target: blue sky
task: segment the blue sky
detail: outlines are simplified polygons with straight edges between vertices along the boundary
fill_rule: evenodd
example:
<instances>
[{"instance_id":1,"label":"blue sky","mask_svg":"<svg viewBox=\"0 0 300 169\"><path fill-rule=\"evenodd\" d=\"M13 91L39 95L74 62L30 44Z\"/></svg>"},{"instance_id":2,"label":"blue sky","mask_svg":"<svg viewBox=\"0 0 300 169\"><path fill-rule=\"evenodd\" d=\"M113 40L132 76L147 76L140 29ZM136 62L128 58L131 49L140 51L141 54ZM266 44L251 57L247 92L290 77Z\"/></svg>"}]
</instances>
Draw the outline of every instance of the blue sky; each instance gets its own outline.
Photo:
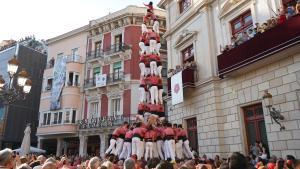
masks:
<instances>
[{"instance_id":1,"label":"blue sky","mask_svg":"<svg viewBox=\"0 0 300 169\"><path fill-rule=\"evenodd\" d=\"M8 39L13 39L17 40L23 37L34 34L37 39L48 39L64 33L82 26L88 24L89 20L96 19L108 14L109 12L113 12L124 8L129 5L136 5L141 6L145 3L150 2L147 0L4 0L1 1L0 10L1 21L0 28L0 41ZM158 4L159 0L152 0L154 4Z\"/></svg>"}]
</instances>

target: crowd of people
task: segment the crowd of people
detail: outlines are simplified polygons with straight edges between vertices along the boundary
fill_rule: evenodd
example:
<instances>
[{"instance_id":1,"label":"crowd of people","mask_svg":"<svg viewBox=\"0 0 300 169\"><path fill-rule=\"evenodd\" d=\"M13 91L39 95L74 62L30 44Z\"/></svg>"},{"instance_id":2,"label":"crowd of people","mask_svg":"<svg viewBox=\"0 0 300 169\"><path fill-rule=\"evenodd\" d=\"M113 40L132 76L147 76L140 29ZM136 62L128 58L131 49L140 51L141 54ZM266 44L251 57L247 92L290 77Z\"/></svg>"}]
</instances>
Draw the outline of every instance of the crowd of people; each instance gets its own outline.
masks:
<instances>
[{"instance_id":1,"label":"crowd of people","mask_svg":"<svg viewBox=\"0 0 300 169\"><path fill-rule=\"evenodd\" d=\"M201 157L195 154L195 159L177 160L176 162L172 162L165 160L161 160L158 158L152 158L148 160L138 160L136 155L132 155L126 159L118 159L114 154L107 155L103 158L97 156L89 158L81 158L78 156L71 158L65 155L60 157L39 155L40 156L30 155L21 156L10 149L7 148L0 151L0 168L5 169L300 169L300 161L296 160L293 156L287 155L285 159L272 156L268 159L264 160L260 158L255 158L254 160L250 157L237 152L232 153L230 157L221 159L217 154L212 160L205 155Z\"/></svg>"},{"instance_id":2,"label":"crowd of people","mask_svg":"<svg viewBox=\"0 0 300 169\"><path fill-rule=\"evenodd\" d=\"M285 8L286 7L280 7L282 8L278 10L278 15L275 17L273 17L268 20L264 23L260 25L259 23L255 23L255 27L253 28L250 27L250 28L243 32L234 34L231 38L231 44L224 47L220 47L221 53L228 51L238 46L252 38L259 34L261 34L274 27L279 24L281 24L285 22L287 20L291 18L296 15L299 15L300 13L300 0L298 0L296 5L295 6L291 5Z\"/></svg>"}]
</instances>

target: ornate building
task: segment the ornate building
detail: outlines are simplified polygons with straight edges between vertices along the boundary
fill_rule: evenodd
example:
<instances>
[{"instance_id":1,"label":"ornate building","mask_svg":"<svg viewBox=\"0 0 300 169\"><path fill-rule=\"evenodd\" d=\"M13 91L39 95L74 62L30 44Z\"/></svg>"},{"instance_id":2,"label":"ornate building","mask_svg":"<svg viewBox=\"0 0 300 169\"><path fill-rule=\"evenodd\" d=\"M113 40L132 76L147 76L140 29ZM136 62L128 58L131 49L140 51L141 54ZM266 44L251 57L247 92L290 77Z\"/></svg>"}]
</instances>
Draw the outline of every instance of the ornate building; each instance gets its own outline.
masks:
<instances>
[{"instance_id":1,"label":"ornate building","mask_svg":"<svg viewBox=\"0 0 300 169\"><path fill-rule=\"evenodd\" d=\"M138 113L139 94L138 91L140 75L139 68L139 45L141 33L141 26L146 9L142 7L132 6L128 7L98 19L90 21L88 33L87 58L85 71L84 92L84 108L81 121L79 123L80 151L80 155L91 154L97 154L104 155L104 152L108 145L108 140L113 129L125 121L130 121L132 116ZM165 12L161 10L154 10L160 24L162 33L165 32ZM165 67L164 72L166 78L166 43L162 39L162 55L164 58L163 62Z\"/></svg>"},{"instance_id":2,"label":"ornate building","mask_svg":"<svg viewBox=\"0 0 300 169\"><path fill-rule=\"evenodd\" d=\"M273 23L272 17L276 17L277 11L282 5L295 4L295 0L181 0L175 1L161 0L159 6L167 10L167 31L164 35L168 45L168 68L177 70L182 72L183 96L183 101L178 104L172 105L172 80L173 74L169 73L169 93L167 98L169 120L178 123L183 123L188 130L191 147L201 154L206 154L211 157L217 154L226 157L232 152L239 151L247 154L251 151L250 147L257 141L260 141L270 154L282 157L288 154L294 155L296 158L300 158L300 115L299 104L300 74L300 55L299 51L300 35L300 14L291 17L286 21L277 25ZM263 27L255 37L251 36L257 22ZM273 105L265 102L272 94ZM185 68L181 71L181 67L185 66L192 62L194 66ZM285 127L284 131L274 120L278 121ZM263 95L267 89L271 95ZM280 116L273 116L280 112L284 119ZM272 107L279 111L273 111Z\"/></svg>"}]
</instances>

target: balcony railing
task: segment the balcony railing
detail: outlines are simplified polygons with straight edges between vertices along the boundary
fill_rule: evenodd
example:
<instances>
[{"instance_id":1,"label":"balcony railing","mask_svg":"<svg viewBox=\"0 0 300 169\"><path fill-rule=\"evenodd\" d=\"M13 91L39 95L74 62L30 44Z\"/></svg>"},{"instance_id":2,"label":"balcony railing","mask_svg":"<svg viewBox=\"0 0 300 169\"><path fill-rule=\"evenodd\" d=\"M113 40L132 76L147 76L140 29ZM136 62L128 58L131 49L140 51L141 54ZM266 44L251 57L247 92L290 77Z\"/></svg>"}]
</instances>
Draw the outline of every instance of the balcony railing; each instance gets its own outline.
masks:
<instances>
[{"instance_id":1,"label":"balcony railing","mask_svg":"<svg viewBox=\"0 0 300 169\"><path fill-rule=\"evenodd\" d=\"M98 58L102 58L106 55L111 55L111 54L127 50L131 48L130 46L124 43L120 43L122 44L118 44L112 45L104 49L100 49L99 51L92 51L87 53L87 60L90 60Z\"/></svg>"},{"instance_id":2,"label":"balcony railing","mask_svg":"<svg viewBox=\"0 0 300 169\"><path fill-rule=\"evenodd\" d=\"M183 88L190 87L194 87L195 85L195 70L193 69L187 68L182 70L182 80ZM172 89L171 88L171 77L169 77L168 80L168 94L170 97Z\"/></svg>"},{"instance_id":3,"label":"balcony railing","mask_svg":"<svg viewBox=\"0 0 300 169\"><path fill-rule=\"evenodd\" d=\"M107 75L106 84L107 85L112 85L119 82L123 81L125 78L124 72L121 72L117 73L112 73ZM96 85L96 79L94 78L88 78L90 79L86 79L85 82L84 87L86 88L95 87Z\"/></svg>"},{"instance_id":4,"label":"balcony railing","mask_svg":"<svg viewBox=\"0 0 300 169\"><path fill-rule=\"evenodd\" d=\"M68 55L67 58L67 63L72 63L73 62L78 63L82 63L83 62L81 56L79 55Z\"/></svg>"},{"instance_id":5,"label":"balcony railing","mask_svg":"<svg viewBox=\"0 0 300 169\"><path fill-rule=\"evenodd\" d=\"M300 14L291 18L284 23L280 24L273 28L261 34L256 35L255 37L232 49L223 53L217 57L218 59L218 72L221 79L225 75L249 65L258 61L266 58L270 56L283 50L287 49L300 43Z\"/></svg>"},{"instance_id":6,"label":"balcony railing","mask_svg":"<svg viewBox=\"0 0 300 169\"><path fill-rule=\"evenodd\" d=\"M80 120L78 121L79 129L99 128L111 127L115 126L119 126L123 124L126 121L130 123L134 120L134 116L128 116L118 115L116 116L108 116L96 118L86 119Z\"/></svg>"}]
</instances>

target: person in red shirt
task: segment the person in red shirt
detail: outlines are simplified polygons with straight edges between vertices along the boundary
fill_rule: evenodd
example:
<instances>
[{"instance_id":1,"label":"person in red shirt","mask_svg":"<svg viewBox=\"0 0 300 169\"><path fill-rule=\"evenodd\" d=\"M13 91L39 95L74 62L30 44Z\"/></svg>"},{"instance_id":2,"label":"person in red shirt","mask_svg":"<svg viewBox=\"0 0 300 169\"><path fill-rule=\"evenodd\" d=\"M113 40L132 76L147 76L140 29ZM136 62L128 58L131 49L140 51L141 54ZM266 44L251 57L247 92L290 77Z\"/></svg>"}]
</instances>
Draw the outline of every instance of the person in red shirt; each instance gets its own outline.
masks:
<instances>
[{"instance_id":1,"label":"person in red shirt","mask_svg":"<svg viewBox=\"0 0 300 169\"><path fill-rule=\"evenodd\" d=\"M150 1L149 4L144 4L147 8L147 14L144 16L143 21L144 23L148 22L149 19L154 20L156 19L156 15L155 17L153 10L154 12L153 4L154 3Z\"/></svg>"},{"instance_id":2,"label":"person in red shirt","mask_svg":"<svg viewBox=\"0 0 300 169\"><path fill-rule=\"evenodd\" d=\"M125 135L128 128L128 122L124 122L122 126L118 127L114 130L112 134L112 138L110 140L110 145L108 149L106 150L105 154L109 154L111 153L115 155L119 155L121 152L124 140Z\"/></svg>"},{"instance_id":3,"label":"person in red shirt","mask_svg":"<svg viewBox=\"0 0 300 169\"><path fill-rule=\"evenodd\" d=\"M138 122L137 124L136 122L136 126L133 130L132 143L132 152L133 156L135 154L137 155L137 159L140 160L141 160L141 159L143 155L144 148L143 143L144 136L147 129L143 126L142 127L142 122Z\"/></svg>"},{"instance_id":4,"label":"person in red shirt","mask_svg":"<svg viewBox=\"0 0 300 169\"><path fill-rule=\"evenodd\" d=\"M165 147L165 160L167 160L171 159L173 163L174 161L175 163L175 148L174 150L175 144L175 133L172 127L172 124L171 123L167 123L163 133L164 134L165 144L164 143Z\"/></svg>"},{"instance_id":5,"label":"person in red shirt","mask_svg":"<svg viewBox=\"0 0 300 169\"><path fill-rule=\"evenodd\" d=\"M153 126L149 126L145 134L145 144L146 142L145 149L145 156L144 156L146 161L148 160L148 156L151 160L153 157L153 143L156 142L156 134L152 127Z\"/></svg>"},{"instance_id":6,"label":"person in red shirt","mask_svg":"<svg viewBox=\"0 0 300 169\"><path fill-rule=\"evenodd\" d=\"M154 30L152 30L148 32L149 43L150 47L150 51L148 51L152 54L154 54L156 50L157 39L157 35Z\"/></svg>"},{"instance_id":7,"label":"person in red shirt","mask_svg":"<svg viewBox=\"0 0 300 169\"><path fill-rule=\"evenodd\" d=\"M162 160L164 159L163 150L163 143L164 145L163 137L163 133L164 129L162 125L163 124L158 123L157 127L155 128L156 136L157 151L160 158Z\"/></svg>"},{"instance_id":8,"label":"person in red shirt","mask_svg":"<svg viewBox=\"0 0 300 169\"><path fill-rule=\"evenodd\" d=\"M156 75L157 75L157 55L155 54L151 54L149 55L150 63L150 72L151 76Z\"/></svg>"},{"instance_id":9,"label":"person in red shirt","mask_svg":"<svg viewBox=\"0 0 300 169\"><path fill-rule=\"evenodd\" d=\"M125 137L125 138L122 151L119 158L122 159L126 159L130 157L131 155L131 145L133 133L133 127L132 127L126 132Z\"/></svg>"},{"instance_id":10,"label":"person in red shirt","mask_svg":"<svg viewBox=\"0 0 300 169\"><path fill-rule=\"evenodd\" d=\"M194 156L190 149L189 142L189 140L187 138L187 133L185 129L183 129L182 125L178 125L178 128L180 128L179 138L180 136L180 138L183 142L183 153L186 157L194 159Z\"/></svg>"}]
</instances>

